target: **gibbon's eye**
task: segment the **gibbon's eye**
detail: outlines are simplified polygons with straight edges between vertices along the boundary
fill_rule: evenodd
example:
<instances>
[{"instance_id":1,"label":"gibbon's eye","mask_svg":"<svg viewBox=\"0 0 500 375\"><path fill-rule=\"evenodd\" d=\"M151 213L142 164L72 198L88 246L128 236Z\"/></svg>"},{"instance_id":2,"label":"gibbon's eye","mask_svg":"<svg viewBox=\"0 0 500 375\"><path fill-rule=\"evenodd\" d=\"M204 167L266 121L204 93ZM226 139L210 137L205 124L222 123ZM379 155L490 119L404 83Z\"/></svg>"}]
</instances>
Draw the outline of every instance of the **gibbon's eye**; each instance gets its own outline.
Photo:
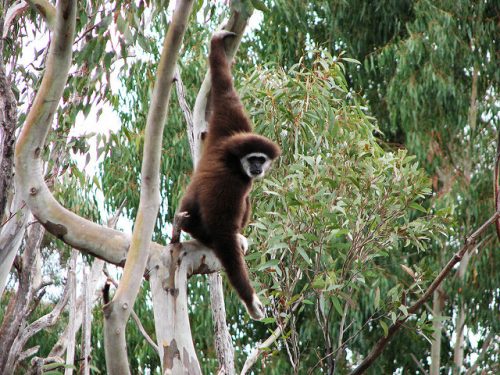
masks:
<instances>
[{"instance_id":1,"label":"gibbon's eye","mask_svg":"<svg viewBox=\"0 0 500 375\"><path fill-rule=\"evenodd\" d=\"M266 158L261 156L253 156L248 158L248 162L251 164L264 164L266 160Z\"/></svg>"}]
</instances>

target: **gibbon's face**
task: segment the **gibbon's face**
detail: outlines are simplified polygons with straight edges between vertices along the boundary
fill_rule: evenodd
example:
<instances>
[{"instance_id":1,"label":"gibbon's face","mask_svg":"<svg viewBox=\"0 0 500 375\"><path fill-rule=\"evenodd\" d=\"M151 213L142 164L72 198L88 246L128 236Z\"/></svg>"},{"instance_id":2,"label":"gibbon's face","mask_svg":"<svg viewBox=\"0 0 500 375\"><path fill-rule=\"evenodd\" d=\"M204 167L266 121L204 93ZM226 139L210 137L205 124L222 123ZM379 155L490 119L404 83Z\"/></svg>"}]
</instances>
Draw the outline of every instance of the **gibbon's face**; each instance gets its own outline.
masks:
<instances>
[{"instance_id":1,"label":"gibbon's face","mask_svg":"<svg viewBox=\"0 0 500 375\"><path fill-rule=\"evenodd\" d=\"M241 162L243 170L246 175L252 179L259 179L263 177L271 165L272 160L265 154L257 152L255 153L251 153L241 158Z\"/></svg>"}]
</instances>

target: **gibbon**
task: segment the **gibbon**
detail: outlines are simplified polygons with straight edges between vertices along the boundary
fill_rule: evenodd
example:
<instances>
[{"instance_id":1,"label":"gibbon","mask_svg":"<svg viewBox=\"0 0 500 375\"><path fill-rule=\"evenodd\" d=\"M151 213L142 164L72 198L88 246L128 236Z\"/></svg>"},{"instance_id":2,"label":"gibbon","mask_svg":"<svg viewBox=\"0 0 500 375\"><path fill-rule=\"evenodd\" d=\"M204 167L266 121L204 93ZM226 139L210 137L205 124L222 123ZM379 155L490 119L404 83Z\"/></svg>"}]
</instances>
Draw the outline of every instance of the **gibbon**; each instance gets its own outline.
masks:
<instances>
[{"instance_id":1,"label":"gibbon","mask_svg":"<svg viewBox=\"0 0 500 375\"><path fill-rule=\"evenodd\" d=\"M205 245L213 249L225 270L230 282L239 295L251 317L257 320L264 318L264 308L250 283L247 269L244 259L244 254L248 246L245 238L240 233L249 220L251 208L249 198L253 180L263 177L273 161L280 155L280 148L267 138L252 133L252 126L244 111L243 106L233 85L230 66L226 56L224 44L225 38L236 34L226 31L219 31L212 36L209 62L212 85L210 113L207 133L201 157L180 205L179 212L187 212L188 216L181 229Z\"/></svg>"}]
</instances>

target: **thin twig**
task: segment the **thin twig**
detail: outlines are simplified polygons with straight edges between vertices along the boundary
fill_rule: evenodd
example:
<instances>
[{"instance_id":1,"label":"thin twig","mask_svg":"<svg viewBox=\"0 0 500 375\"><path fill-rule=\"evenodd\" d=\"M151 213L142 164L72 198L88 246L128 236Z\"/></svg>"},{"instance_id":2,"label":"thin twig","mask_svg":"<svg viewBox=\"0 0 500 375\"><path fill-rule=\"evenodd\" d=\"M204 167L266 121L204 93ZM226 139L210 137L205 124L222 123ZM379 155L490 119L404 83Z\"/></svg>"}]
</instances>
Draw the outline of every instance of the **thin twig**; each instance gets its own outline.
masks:
<instances>
[{"instance_id":1,"label":"thin twig","mask_svg":"<svg viewBox=\"0 0 500 375\"><path fill-rule=\"evenodd\" d=\"M263 351L271 346L281 335L283 331L286 327L294 311L300 306L302 302L305 297L303 296L296 301L290 310L290 314L286 317L282 324L279 325L267 339L263 342L257 345L252 351L247 358L245 362L242 370L240 375L245 375L256 362L259 356Z\"/></svg>"},{"instance_id":2,"label":"thin twig","mask_svg":"<svg viewBox=\"0 0 500 375\"><path fill-rule=\"evenodd\" d=\"M428 375L428 373L422 365L420 361L417 359L413 353L410 353L410 356L424 375Z\"/></svg>"},{"instance_id":3,"label":"thin twig","mask_svg":"<svg viewBox=\"0 0 500 375\"><path fill-rule=\"evenodd\" d=\"M193 116L191 109L187 102L186 97L186 93L185 89L180 72L179 66L177 64L174 74L174 79L176 87L178 101L185 118L187 126L187 132L191 153L193 155L195 146Z\"/></svg>"}]
</instances>

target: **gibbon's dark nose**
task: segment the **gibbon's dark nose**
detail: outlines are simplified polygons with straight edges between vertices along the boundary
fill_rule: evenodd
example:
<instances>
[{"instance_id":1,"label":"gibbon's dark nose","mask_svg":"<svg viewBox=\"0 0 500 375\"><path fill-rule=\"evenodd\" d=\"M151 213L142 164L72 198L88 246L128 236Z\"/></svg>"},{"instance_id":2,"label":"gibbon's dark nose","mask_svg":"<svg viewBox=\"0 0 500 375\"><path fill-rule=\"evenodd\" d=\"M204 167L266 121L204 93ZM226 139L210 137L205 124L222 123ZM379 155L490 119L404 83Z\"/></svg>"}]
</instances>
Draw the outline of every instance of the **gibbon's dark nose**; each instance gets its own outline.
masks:
<instances>
[{"instance_id":1,"label":"gibbon's dark nose","mask_svg":"<svg viewBox=\"0 0 500 375\"><path fill-rule=\"evenodd\" d=\"M255 176L260 175L262 172L262 168L259 166L251 166L250 171L251 174Z\"/></svg>"}]
</instances>

